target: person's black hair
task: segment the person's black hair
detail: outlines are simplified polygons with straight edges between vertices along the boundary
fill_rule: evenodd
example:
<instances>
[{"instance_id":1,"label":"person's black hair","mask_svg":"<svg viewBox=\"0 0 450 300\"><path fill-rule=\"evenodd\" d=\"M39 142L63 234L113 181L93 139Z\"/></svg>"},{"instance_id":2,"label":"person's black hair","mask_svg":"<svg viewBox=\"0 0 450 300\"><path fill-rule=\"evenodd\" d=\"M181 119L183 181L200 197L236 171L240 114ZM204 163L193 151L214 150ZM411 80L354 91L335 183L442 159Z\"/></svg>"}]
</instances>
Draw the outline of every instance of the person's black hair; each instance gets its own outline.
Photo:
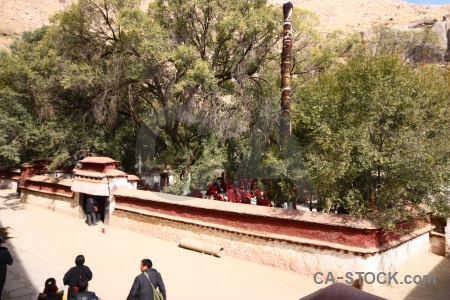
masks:
<instances>
[{"instance_id":1,"label":"person's black hair","mask_svg":"<svg viewBox=\"0 0 450 300\"><path fill-rule=\"evenodd\" d=\"M86 258L82 255L78 255L75 260L75 264L78 266L84 265L85 259Z\"/></svg>"},{"instance_id":2,"label":"person's black hair","mask_svg":"<svg viewBox=\"0 0 450 300\"><path fill-rule=\"evenodd\" d=\"M78 282L78 286L79 292L83 292L87 290L88 286L88 280L83 278L80 278Z\"/></svg>"},{"instance_id":3,"label":"person's black hair","mask_svg":"<svg viewBox=\"0 0 450 300\"><path fill-rule=\"evenodd\" d=\"M43 293L49 295L54 295L57 293L58 289L58 288L56 285L56 280L53 278L48 278L45 282L45 287Z\"/></svg>"},{"instance_id":4,"label":"person's black hair","mask_svg":"<svg viewBox=\"0 0 450 300\"><path fill-rule=\"evenodd\" d=\"M152 261L149 259L142 259L141 263L143 263L141 264L148 267L146 268L152 268Z\"/></svg>"}]
</instances>

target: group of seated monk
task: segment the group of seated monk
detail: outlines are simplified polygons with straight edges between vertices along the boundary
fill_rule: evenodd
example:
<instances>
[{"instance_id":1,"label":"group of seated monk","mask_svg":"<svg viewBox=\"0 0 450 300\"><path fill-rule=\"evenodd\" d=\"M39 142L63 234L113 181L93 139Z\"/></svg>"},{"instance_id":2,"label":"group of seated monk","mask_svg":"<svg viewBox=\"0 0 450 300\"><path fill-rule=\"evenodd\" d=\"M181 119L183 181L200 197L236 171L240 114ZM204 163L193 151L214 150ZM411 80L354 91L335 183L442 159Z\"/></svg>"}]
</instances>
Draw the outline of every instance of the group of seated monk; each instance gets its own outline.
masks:
<instances>
[{"instance_id":1,"label":"group of seated monk","mask_svg":"<svg viewBox=\"0 0 450 300\"><path fill-rule=\"evenodd\" d=\"M232 183L230 179L225 180L223 176L217 178L214 182L210 183L205 194L203 194L201 190L197 188L192 191L189 196L216 200L237 203L251 204L252 200L256 200L256 205L273 207L272 198L268 190L261 191L260 187L262 183L256 179L240 179L238 182ZM147 190L151 191L160 192L165 186L170 184L168 176L161 176L161 181L154 182L153 187L149 184L145 184L143 190ZM297 209L295 200L276 205L288 209ZM296 199L298 198L295 186L292 190L292 198ZM308 201L309 196L306 196Z\"/></svg>"},{"instance_id":2,"label":"group of seated monk","mask_svg":"<svg viewBox=\"0 0 450 300\"><path fill-rule=\"evenodd\" d=\"M205 198L210 199L221 201L226 201L230 202L237 203L251 204L251 200L256 197L256 204L263 206L272 206L271 202L271 198L267 190L262 193L258 187L254 189L254 181L252 178L251 180L241 179L239 182L239 188L235 187L231 182L229 178L227 182L218 180L210 184L205 194ZM200 198L203 198L203 194L198 189L193 191L192 196ZM226 192L226 196L221 194Z\"/></svg>"},{"instance_id":3,"label":"group of seated monk","mask_svg":"<svg viewBox=\"0 0 450 300\"><path fill-rule=\"evenodd\" d=\"M265 190L262 195L259 187L254 190L250 190L246 193L245 189L230 188L227 192L228 200L230 202L238 203L251 204L251 200L256 197L256 203L257 205L266 206L272 206L270 197L269 193Z\"/></svg>"}]
</instances>

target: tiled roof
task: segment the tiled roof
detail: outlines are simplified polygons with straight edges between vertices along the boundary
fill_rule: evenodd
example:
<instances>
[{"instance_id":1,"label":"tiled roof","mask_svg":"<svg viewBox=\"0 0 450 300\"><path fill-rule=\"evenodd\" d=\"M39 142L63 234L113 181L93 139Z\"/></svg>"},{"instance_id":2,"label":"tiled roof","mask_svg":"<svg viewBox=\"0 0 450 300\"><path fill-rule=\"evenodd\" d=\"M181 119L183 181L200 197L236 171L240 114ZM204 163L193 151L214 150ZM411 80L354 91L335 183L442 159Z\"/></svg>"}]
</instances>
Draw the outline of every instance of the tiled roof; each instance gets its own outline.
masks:
<instances>
[{"instance_id":1,"label":"tiled roof","mask_svg":"<svg viewBox=\"0 0 450 300\"><path fill-rule=\"evenodd\" d=\"M101 164L111 163L115 163L119 162L108 157L87 157L80 161L82 163L92 163Z\"/></svg>"},{"instance_id":2,"label":"tiled roof","mask_svg":"<svg viewBox=\"0 0 450 300\"><path fill-rule=\"evenodd\" d=\"M104 174L107 176L128 176L128 174L122 171L114 169L110 169Z\"/></svg>"},{"instance_id":3,"label":"tiled roof","mask_svg":"<svg viewBox=\"0 0 450 300\"><path fill-rule=\"evenodd\" d=\"M26 179L33 182L41 182L50 183L67 186L71 187L73 182L72 179L66 179L56 178L48 176L38 175L36 175Z\"/></svg>"},{"instance_id":4,"label":"tiled roof","mask_svg":"<svg viewBox=\"0 0 450 300\"><path fill-rule=\"evenodd\" d=\"M127 180L130 181L136 181L141 180L138 176L134 175L128 175Z\"/></svg>"}]
</instances>

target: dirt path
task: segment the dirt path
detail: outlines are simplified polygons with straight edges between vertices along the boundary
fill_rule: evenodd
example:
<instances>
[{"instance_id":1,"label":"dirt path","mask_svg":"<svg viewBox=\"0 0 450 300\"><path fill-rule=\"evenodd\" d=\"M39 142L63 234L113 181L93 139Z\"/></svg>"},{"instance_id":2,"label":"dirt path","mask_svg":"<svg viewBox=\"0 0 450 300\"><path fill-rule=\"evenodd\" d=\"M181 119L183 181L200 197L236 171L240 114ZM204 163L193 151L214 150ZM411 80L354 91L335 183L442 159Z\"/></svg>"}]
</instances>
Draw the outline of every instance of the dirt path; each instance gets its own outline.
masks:
<instances>
[{"instance_id":1,"label":"dirt path","mask_svg":"<svg viewBox=\"0 0 450 300\"><path fill-rule=\"evenodd\" d=\"M16 300L35 299L46 278L55 276L59 287L62 287L62 276L73 265L75 256L83 253L86 257L86 264L93 270L94 276L89 287L105 300L122 300L126 298L134 278L139 272L139 261L147 257L153 260L154 266L163 276L168 292L168 299L202 299L206 300L237 299L298 299L324 286L314 283L313 276L301 275L225 256L219 258L179 248L177 244L160 240L135 232L131 232L118 228L105 226L106 233L101 233L100 226L88 227L82 220L31 205L21 204L13 192L2 190L0 194L0 228L9 227L9 238L5 245L10 249L15 260L13 266L8 269L8 276L3 295L5 300ZM450 299L450 260L431 254L424 254L400 270L401 275L414 275L431 274L436 276L436 285L407 285L379 286L374 293L388 299Z\"/></svg>"}]
</instances>

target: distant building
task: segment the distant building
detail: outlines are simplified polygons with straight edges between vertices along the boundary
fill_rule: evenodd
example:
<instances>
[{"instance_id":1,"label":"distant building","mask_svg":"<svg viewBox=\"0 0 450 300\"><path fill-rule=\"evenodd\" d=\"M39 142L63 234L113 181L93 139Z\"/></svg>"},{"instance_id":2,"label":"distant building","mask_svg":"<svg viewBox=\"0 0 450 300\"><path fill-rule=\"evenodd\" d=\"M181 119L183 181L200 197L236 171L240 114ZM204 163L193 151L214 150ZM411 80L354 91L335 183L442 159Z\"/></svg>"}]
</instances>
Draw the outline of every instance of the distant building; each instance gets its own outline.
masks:
<instances>
[{"instance_id":1,"label":"distant building","mask_svg":"<svg viewBox=\"0 0 450 300\"><path fill-rule=\"evenodd\" d=\"M45 161L33 162L33 164L27 163L20 165L20 173L16 172L0 172L0 176L6 177L11 176L10 180L20 181L19 187L22 201L27 202L29 201L56 210L60 210L75 216L85 218L84 208L86 203L87 195L92 195L99 204L98 218L104 223L108 225L110 216L114 210L115 204L112 194L116 189L123 187L133 189L137 188L138 177L116 169L118 162L108 157L87 157L79 161L78 168L69 171L64 170L53 172L49 172L46 167L49 162Z\"/></svg>"}]
</instances>

